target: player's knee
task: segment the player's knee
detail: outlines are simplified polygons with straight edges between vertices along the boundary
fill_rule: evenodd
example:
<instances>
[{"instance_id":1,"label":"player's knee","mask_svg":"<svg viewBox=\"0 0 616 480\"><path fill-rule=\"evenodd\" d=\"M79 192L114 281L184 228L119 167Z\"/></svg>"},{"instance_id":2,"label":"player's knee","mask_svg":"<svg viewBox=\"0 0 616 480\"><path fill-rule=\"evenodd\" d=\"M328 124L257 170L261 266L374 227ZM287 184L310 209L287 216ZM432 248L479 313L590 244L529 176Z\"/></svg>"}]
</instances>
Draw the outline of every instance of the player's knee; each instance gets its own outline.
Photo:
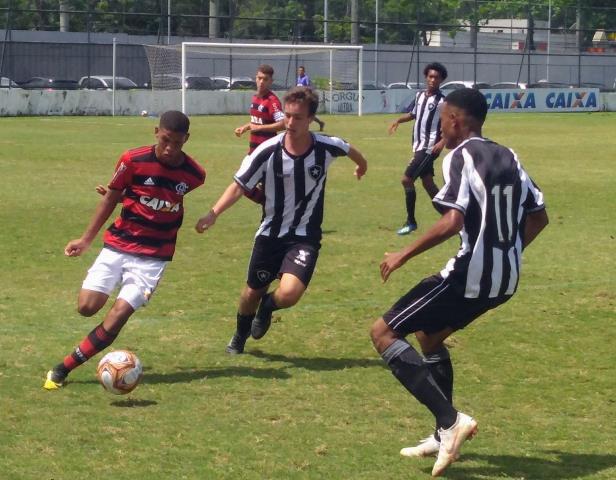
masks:
<instances>
[{"instance_id":1,"label":"player's knee","mask_svg":"<svg viewBox=\"0 0 616 480\"><path fill-rule=\"evenodd\" d=\"M387 339L393 335L393 333L382 318L380 318L374 322L370 329L369 333L373 344L378 351L381 351L380 347Z\"/></svg>"},{"instance_id":2,"label":"player's knee","mask_svg":"<svg viewBox=\"0 0 616 480\"><path fill-rule=\"evenodd\" d=\"M404 188L407 189L411 189L414 187L414 183L412 179L408 177L404 176L401 179L401 183Z\"/></svg>"},{"instance_id":3,"label":"player's knee","mask_svg":"<svg viewBox=\"0 0 616 480\"><path fill-rule=\"evenodd\" d=\"M94 302L80 301L78 304L77 310L79 314L85 317L90 317L94 315L99 311L101 307Z\"/></svg>"},{"instance_id":4,"label":"player's knee","mask_svg":"<svg viewBox=\"0 0 616 480\"><path fill-rule=\"evenodd\" d=\"M299 291L295 289L285 289L279 288L276 293L275 298L276 305L281 308L288 308L294 306L300 299L302 295L303 291Z\"/></svg>"}]
</instances>

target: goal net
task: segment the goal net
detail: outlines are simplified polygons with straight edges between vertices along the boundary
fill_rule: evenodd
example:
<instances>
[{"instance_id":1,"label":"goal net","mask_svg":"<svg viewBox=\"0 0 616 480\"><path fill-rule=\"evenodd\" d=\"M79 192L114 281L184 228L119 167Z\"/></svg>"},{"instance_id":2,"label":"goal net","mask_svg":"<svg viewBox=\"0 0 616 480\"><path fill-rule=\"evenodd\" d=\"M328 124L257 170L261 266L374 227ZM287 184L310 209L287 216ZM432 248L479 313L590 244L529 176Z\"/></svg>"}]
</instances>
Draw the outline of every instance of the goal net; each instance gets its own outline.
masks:
<instances>
[{"instance_id":1,"label":"goal net","mask_svg":"<svg viewBox=\"0 0 616 480\"><path fill-rule=\"evenodd\" d=\"M330 45L297 45L189 42L185 42L180 45L144 45L150 68L152 89L157 90L176 91L176 108L180 106L183 112L191 114L210 113L207 103L213 104L212 91L220 92L219 96L228 95L232 97L221 101L227 103L228 111L215 113L245 113L247 107L246 102L242 102L241 112L234 111L233 93L242 91L253 93L256 88L254 78L259 64L270 64L274 69L273 91L283 92L296 85L298 67L303 66L311 81L311 86L319 93L320 101L319 111L362 115L362 58L363 50L361 46Z\"/></svg>"}]
</instances>

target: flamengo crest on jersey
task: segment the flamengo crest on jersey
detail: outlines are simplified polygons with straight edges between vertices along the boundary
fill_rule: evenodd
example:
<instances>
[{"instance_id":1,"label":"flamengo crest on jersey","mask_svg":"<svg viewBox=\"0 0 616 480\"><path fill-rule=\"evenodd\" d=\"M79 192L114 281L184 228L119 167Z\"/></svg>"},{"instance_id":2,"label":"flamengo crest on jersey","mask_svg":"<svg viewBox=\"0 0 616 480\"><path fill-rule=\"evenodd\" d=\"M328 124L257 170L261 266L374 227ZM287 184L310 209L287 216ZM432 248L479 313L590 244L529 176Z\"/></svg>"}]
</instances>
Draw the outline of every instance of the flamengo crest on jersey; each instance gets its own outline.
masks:
<instances>
[{"instance_id":1,"label":"flamengo crest on jersey","mask_svg":"<svg viewBox=\"0 0 616 480\"><path fill-rule=\"evenodd\" d=\"M154 146L146 146L127 151L121 157L109 185L110 189L124 191L121 214L104 233L104 242L105 246L125 253L148 256L170 261L174 254L177 232L183 221L183 196L203 184L205 179L205 170L186 154L184 163L177 167L167 167L157 160Z\"/></svg>"},{"instance_id":2,"label":"flamengo crest on jersey","mask_svg":"<svg viewBox=\"0 0 616 480\"><path fill-rule=\"evenodd\" d=\"M335 157L348 155L350 145L342 139L313 133L313 146L304 154L297 157L291 155L283 148L285 132L263 143L251 154L245 157L234 178L238 184L248 191L252 191L259 182L263 182L265 199L263 210L263 220L256 234L276 238L288 235L295 235L319 241L321 237L321 228L327 170Z\"/></svg>"},{"instance_id":3,"label":"flamengo crest on jersey","mask_svg":"<svg viewBox=\"0 0 616 480\"><path fill-rule=\"evenodd\" d=\"M451 259L440 273L469 298L494 298L513 295L517 287L522 259L523 239L523 220L526 214L545 208L542 192L522 167L514 151L483 138L476 137L466 140L444 158L442 167L445 184L432 200L444 208L454 208L464 213L464 225L460 233L461 245L457 255Z\"/></svg>"}]
</instances>

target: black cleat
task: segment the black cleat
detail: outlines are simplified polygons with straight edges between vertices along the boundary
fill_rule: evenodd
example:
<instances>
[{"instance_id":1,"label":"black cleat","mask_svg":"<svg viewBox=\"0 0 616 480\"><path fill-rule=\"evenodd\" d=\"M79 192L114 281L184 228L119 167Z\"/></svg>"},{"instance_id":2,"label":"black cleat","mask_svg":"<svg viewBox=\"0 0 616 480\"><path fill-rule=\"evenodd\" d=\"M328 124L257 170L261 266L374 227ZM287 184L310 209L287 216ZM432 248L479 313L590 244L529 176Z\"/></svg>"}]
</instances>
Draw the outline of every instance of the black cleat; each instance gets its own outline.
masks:
<instances>
[{"instance_id":1,"label":"black cleat","mask_svg":"<svg viewBox=\"0 0 616 480\"><path fill-rule=\"evenodd\" d=\"M272 315L273 311L263 308L263 304L261 304L252 322L251 329L251 336L255 339L259 339L263 337L267 332L271 325Z\"/></svg>"},{"instance_id":2,"label":"black cleat","mask_svg":"<svg viewBox=\"0 0 616 480\"><path fill-rule=\"evenodd\" d=\"M236 332L231 339L226 347L225 351L230 354L243 354L245 345L248 336L244 337L242 336L236 331Z\"/></svg>"}]
</instances>

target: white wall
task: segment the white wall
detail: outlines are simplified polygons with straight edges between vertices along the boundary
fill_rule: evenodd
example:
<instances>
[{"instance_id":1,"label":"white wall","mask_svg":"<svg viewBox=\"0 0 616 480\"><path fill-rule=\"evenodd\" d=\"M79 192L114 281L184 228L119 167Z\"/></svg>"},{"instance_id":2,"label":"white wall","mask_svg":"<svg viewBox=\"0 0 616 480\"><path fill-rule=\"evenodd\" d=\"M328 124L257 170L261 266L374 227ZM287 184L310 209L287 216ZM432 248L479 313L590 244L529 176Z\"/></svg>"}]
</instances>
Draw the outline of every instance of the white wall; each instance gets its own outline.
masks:
<instances>
[{"instance_id":1,"label":"white wall","mask_svg":"<svg viewBox=\"0 0 616 480\"><path fill-rule=\"evenodd\" d=\"M112 92L78 90L74 91L57 91L6 89L0 89L0 116L61 115L112 115ZM144 110L151 115L157 115L166 110L173 109L181 109L181 97L179 91L161 91L136 90L116 92L116 115L138 115ZM187 114L247 114L253 92L188 91L187 96ZM400 112L407 107L414 96L414 90L371 90L364 92L363 113L393 113ZM320 112L345 113L353 114L357 112L359 96L357 92L352 91L334 92L330 100L329 92L320 92L321 97ZM493 111L583 111L584 106L569 106L553 108L511 108L514 104L512 95L517 92L525 92L525 100L533 90L522 91L510 90L492 90L483 93L491 93ZM553 90L552 100L561 93L568 97L569 93L574 95L586 92L582 104L588 100L590 92L596 92L597 106L591 110L616 111L616 93L599 93L595 90L573 89ZM535 89L536 105L543 105L550 94L550 89ZM501 102L494 103L497 94L501 95Z\"/></svg>"}]
</instances>

